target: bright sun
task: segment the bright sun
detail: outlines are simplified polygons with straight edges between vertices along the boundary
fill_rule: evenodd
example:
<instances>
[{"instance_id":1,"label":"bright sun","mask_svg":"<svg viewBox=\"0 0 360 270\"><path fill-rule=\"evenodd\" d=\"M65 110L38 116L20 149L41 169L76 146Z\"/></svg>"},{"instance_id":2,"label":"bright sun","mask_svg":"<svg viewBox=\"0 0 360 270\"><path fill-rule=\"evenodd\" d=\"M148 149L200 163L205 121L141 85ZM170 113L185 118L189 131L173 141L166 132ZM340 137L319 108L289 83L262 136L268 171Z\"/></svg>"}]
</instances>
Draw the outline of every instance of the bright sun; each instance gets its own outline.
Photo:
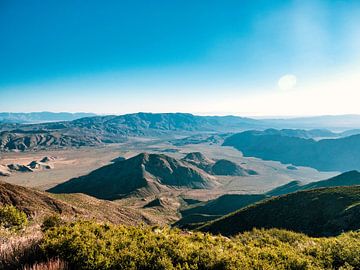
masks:
<instances>
[{"instance_id":1,"label":"bright sun","mask_svg":"<svg viewBox=\"0 0 360 270\"><path fill-rule=\"evenodd\" d=\"M295 87L297 83L297 79L295 75L290 74L286 74L279 79L278 84L279 88L282 90L291 90Z\"/></svg>"}]
</instances>

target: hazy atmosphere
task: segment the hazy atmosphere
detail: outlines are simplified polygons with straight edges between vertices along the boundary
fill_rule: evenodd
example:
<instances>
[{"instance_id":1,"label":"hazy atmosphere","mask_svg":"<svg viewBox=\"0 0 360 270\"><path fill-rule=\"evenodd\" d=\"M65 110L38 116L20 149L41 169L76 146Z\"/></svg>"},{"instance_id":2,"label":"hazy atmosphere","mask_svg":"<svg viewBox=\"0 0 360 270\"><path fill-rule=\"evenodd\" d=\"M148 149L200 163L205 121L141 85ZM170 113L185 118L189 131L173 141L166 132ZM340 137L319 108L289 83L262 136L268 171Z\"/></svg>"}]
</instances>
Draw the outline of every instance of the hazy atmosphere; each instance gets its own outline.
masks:
<instances>
[{"instance_id":1,"label":"hazy atmosphere","mask_svg":"<svg viewBox=\"0 0 360 270\"><path fill-rule=\"evenodd\" d=\"M199 114L220 115L229 114L255 116L289 115L351 114L360 112L356 99L360 86L360 18L360 1L330 1L320 0L290 1L197 1L192 3L184 1L159 1L152 3L145 1L107 1L99 7L97 1L43 1L35 0L31 1L3 0L0 4L0 107L2 111L48 111L93 112L103 114L119 114L142 111L151 112L189 112ZM8 102L14 99L18 102Z\"/></svg>"}]
</instances>

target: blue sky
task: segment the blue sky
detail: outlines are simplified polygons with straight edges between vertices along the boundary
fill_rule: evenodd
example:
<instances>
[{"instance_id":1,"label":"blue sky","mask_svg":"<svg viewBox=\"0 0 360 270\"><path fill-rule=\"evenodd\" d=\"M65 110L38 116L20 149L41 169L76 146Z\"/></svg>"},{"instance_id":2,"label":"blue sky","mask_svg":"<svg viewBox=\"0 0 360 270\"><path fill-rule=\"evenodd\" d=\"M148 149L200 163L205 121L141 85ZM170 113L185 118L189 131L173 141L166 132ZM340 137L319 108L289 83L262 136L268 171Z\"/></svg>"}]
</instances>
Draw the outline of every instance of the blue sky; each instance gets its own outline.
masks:
<instances>
[{"instance_id":1,"label":"blue sky","mask_svg":"<svg viewBox=\"0 0 360 270\"><path fill-rule=\"evenodd\" d=\"M343 0L249 1L99 1L84 0L40 1L0 0L0 111L88 111L100 113L123 113L141 111L183 111L202 114L288 115L360 113L359 107L352 103L360 87L360 83L357 79L360 75L360 1ZM277 81L288 74L292 74L296 79L296 84L283 86ZM344 93L348 97L342 100Z\"/></svg>"}]
</instances>

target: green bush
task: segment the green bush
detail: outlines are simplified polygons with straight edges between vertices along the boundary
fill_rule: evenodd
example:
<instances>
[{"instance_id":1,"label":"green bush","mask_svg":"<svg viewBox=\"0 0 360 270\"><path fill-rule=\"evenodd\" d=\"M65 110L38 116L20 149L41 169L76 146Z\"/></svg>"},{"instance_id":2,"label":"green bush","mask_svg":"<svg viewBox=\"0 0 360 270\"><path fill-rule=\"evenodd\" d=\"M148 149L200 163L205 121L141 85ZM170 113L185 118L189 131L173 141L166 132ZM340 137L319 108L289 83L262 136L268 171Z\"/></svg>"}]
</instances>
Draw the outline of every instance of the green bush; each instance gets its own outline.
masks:
<instances>
[{"instance_id":1,"label":"green bush","mask_svg":"<svg viewBox=\"0 0 360 270\"><path fill-rule=\"evenodd\" d=\"M19 210L15 207L11 205L0 206L0 225L5 228L10 229L18 230L23 228L27 225L28 221L26 214L22 211Z\"/></svg>"},{"instance_id":2,"label":"green bush","mask_svg":"<svg viewBox=\"0 0 360 270\"><path fill-rule=\"evenodd\" d=\"M58 257L68 262L74 269L184 269L188 270L213 269L322 269L360 269L360 233L350 232L334 238L312 238L305 235L281 230L255 230L229 238L196 232L190 233L166 228L132 227L101 224L90 222L77 222L63 226L55 227L46 231L41 248L49 258Z\"/></svg>"},{"instance_id":3,"label":"green bush","mask_svg":"<svg viewBox=\"0 0 360 270\"><path fill-rule=\"evenodd\" d=\"M51 228L56 227L57 227L64 224L64 223L59 215L53 215L51 216L45 217L41 226L42 231L44 232Z\"/></svg>"}]
</instances>

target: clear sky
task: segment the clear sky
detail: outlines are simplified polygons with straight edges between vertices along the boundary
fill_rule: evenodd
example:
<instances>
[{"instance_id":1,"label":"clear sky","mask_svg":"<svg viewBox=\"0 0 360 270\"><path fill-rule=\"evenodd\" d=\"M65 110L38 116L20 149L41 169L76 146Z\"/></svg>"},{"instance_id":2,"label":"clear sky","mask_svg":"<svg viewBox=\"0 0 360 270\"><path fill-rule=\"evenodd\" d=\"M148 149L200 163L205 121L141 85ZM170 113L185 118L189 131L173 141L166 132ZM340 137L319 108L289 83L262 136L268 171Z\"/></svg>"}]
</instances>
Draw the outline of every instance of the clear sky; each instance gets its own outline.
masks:
<instances>
[{"instance_id":1,"label":"clear sky","mask_svg":"<svg viewBox=\"0 0 360 270\"><path fill-rule=\"evenodd\" d=\"M198 114L273 115L310 115L360 113L360 0L293 0L206 1L166 0L162 1L110 0L103 1L83 0L34 0L30 1L12 0L0 0L0 111L81 111L118 114L142 111L150 112L189 112Z\"/></svg>"}]
</instances>

